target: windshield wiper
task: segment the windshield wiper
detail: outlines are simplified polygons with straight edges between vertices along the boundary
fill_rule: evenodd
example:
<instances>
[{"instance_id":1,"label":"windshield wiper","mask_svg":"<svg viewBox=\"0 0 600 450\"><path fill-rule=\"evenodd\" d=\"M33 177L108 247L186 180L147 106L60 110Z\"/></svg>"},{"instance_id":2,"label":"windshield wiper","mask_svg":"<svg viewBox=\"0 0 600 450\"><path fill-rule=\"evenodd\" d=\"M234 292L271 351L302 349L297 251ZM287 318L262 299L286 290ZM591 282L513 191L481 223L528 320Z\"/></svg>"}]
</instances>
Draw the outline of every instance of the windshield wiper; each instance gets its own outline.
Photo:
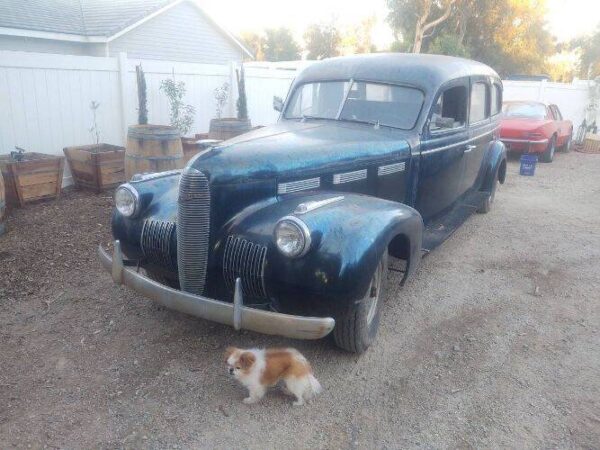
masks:
<instances>
[{"instance_id":1,"label":"windshield wiper","mask_svg":"<svg viewBox=\"0 0 600 450\"><path fill-rule=\"evenodd\" d=\"M358 123L373 125L374 129L379 129L381 125L382 126L393 128L395 128L395 127L388 125L382 124L378 121L380 120L373 121L363 120L348 118L343 118L339 120L341 120Z\"/></svg>"},{"instance_id":2,"label":"windshield wiper","mask_svg":"<svg viewBox=\"0 0 600 450\"><path fill-rule=\"evenodd\" d=\"M302 121L304 121L307 119L326 120L336 120L334 119L333 119L325 117L313 116L309 115L305 115L303 114L301 118Z\"/></svg>"}]
</instances>

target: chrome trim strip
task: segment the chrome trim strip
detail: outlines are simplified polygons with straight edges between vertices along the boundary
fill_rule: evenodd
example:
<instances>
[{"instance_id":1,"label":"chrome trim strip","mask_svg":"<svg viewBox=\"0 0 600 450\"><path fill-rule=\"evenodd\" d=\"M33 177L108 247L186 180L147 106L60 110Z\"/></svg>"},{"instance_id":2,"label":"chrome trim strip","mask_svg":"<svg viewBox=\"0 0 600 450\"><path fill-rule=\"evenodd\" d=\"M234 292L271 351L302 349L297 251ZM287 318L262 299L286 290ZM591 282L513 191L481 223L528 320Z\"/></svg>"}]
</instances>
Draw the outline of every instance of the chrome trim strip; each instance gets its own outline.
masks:
<instances>
[{"instance_id":1,"label":"chrome trim strip","mask_svg":"<svg viewBox=\"0 0 600 450\"><path fill-rule=\"evenodd\" d=\"M435 153L441 151L445 150L462 145L464 145L476 140L493 133L499 129L499 126L489 131L479 135L460 142L433 149L422 151L421 152L422 155Z\"/></svg>"},{"instance_id":2,"label":"chrome trim strip","mask_svg":"<svg viewBox=\"0 0 600 450\"><path fill-rule=\"evenodd\" d=\"M340 184L347 183L360 180L367 178L367 169L363 169L354 171L336 174L333 175L333 184Z\"/></svg>"},{"instance_id":3,"label":"chrome trim strip","mask_svg":"<svg viewBox=\"0 0 600 450\"><path fill-rule=\"evenodd\" d=\"M126 285L157 303L165 307L208 320L261 333L281 336L298 339L319 339L329 334L334 328L335 320L330 317L308 317L284 314L261 310L243 306L243 299L239 289L234 303L229 303L173 289L149 279L136 272L135 268L124 266L119 241L115 241L113 258L99 245L98 252L101 263L106 270L112 272L114 283Z\"/></svg>"},{"instance_id":4,"label":"chrome trim strip","mask_svg":"<svg viewBox=\"0 0 600 450\"><path fill-rule=\"evenodd\" d=\"M319 177L313 178L302 180L280 183L278 185L277 191L278 195L296 192L304 190L313 189L320 187L320 179Z\"/></svg>"},{"instance_id":5,"label":"chrome trim strip","mask_svg":"<svg viewBox=\"0 0 600 450\"><path fill-rule=\"evenodd\" d=\"M304 202L299 204L294 211L294 214L300 215L305 214L312 211L327 205L343 200L346 197L342 196L334 197L318 201L312 201Z\"/></svg>"},{"instance_id":6,"label":"chrome trim strip","mask_svg":"<svg viewBox=\"0 0 600 450\"><path fill-rule=\"evenodd\" d=\"M529 140L523 139L514 139L510 138L510 139L505 138L501 138L499 139L503 142L516 143L538 144L543 144L548 143L548 139L544 139L536 141Z\"/></svg>"},{"instance_id":7,"label":"chrome trim strip","mask_svg":"<svg viewBox=\"0 0 600 450\"><path fill-rule=\"evenodd\" d=\"M378 167L378 176L383 176L399 172L401 172L405 171L405 162L399 162L401 163L396 163L382 166Z\"/></svg>"}]
</instances>

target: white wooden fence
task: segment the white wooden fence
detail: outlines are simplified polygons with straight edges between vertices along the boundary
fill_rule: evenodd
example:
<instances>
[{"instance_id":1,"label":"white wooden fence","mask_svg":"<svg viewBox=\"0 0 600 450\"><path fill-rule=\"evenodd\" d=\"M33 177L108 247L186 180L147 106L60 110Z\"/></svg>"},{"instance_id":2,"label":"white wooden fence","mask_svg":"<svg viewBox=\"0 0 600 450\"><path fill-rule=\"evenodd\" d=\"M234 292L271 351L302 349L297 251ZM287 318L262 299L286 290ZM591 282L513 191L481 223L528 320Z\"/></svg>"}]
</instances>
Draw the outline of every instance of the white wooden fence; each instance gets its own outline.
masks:
<instances>
[{"instance_id":1,"label":"white wooden fence","mask_svg":"<svg viewBox=\"0 0 600 450\"><path fill-rule=\"evenodd\" d=\"M92 143L94 138L88 130L92 125L92 112L89 106L92 101L100 102L97 119L101 142L124 145L128 125L137 122L137 91L135 77L135 66L141 63L146 74L149 123L164 124L169 123L169 109L166 96L159 90L161 80L171 77L185 82L187 90L186 102L197 108L192 133L208 131L209 120L215 116L214 89L226 82L230 85L230 95L224 116L234 116L237 91L234 65L213 65L147 60L129 60L125 54L110 58L0 51L0 153L9 153L16 145L31 151L61 154L64 147ZM266 125L277 120L277 114L272 108L272 98L275 94L284 98L296 72L275 64L248 64L246 70L246 82L249 114L254 125ZM505 100L526 99L548 101L558 105L566 118L571 119L577 128L583 119L588 96L588 88L585 82L570 84L534 82L505 81ZM68 171L65 175L65 184L71 183Z\"/></svg>"}]
</instances>

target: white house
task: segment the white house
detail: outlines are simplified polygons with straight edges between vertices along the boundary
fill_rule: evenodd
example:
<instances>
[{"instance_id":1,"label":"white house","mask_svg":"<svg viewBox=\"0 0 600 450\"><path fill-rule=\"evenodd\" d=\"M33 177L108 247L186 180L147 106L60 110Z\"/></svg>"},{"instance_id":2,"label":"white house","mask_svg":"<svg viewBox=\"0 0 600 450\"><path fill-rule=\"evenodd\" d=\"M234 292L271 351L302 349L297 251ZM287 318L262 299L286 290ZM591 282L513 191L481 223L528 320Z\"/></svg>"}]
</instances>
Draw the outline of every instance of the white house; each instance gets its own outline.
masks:
<instances>
[{"instance_id":1,"label":"white house","mask_svg":"<svg viewBox=\"0 0 600 450\"><path fill-rule=\"evenodd\" d=\"M233 36L216 23L193 0L0 0L0 50L20 51L92 56L113 56L125 51L132 59L148 59L215 64L220 64L252 58L251 53Z\"/></svg>"}]
</instances>

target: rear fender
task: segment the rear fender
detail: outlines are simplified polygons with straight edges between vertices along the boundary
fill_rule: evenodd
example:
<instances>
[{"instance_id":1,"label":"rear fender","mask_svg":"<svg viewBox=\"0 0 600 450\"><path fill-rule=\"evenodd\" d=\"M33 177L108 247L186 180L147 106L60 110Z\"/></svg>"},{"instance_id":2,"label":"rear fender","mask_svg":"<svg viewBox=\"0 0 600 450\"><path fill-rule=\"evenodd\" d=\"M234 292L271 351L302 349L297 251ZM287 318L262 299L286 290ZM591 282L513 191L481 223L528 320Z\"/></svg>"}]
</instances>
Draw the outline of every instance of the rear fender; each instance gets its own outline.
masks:
<instances>
[{"instance_id":1,"label":"rear fender","mask_svg":"<svg viewBox=\"0 0 600 450\"><path fill-rule=\"evenodd\" d=\"M497 140L490 143L486 155L483 172L484 176L481 187L481 191L491 191L496 174L498 175L498 179L501 184L504 183L506 175L506 148L503 142Z\"/></svg>"}]
</instances>

